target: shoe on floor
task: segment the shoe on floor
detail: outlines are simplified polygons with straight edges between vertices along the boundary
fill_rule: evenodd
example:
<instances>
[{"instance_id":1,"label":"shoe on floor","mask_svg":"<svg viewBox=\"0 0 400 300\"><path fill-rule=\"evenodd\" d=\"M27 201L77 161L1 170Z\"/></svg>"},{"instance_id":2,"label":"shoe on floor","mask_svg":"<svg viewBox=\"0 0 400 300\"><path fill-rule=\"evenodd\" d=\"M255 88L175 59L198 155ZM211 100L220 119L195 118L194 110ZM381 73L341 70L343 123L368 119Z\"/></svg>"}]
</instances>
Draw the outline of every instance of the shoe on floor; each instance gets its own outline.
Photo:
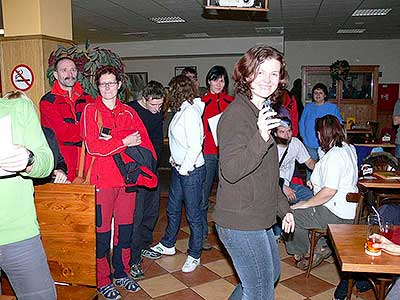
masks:
<instances>
[{"instance_id":1,"label":"shoe on floor","mask_svg":"<svg viewBox=\"0 0 400 300\"><path fill-rule=\"evenodd\" d=\"M128 292L136 292L140 290L140 286L132 279L129 277L122 277L124 278L114 279L114 283L116 286L125 288Z\"/></svg>"},{"instance_id":2,"label":"shoe on floor","mask_svg":"<svg viewBox=\"0 0 400 300\"><path fill-rule=\"evenodd\" d=\"M111 284L98 288L97 291L107 300L116 300L121 299L121 295L114 285L114 284L111 283Z\"/></svg>"},{"instance_id":3,"label":"shoe on floor","mask_svg":"<svg viewBox=\"0 0 400 300\"><path fill-rule=\"evenodd\" d=\"M158 244L150 248L152 250L161 254L166 255L174 255L176 252L174 247L169 248L164 246L160 241Z\"/></svg>"},{"instance_id":4,"label":"shoe on floor","mask_svg":"<svg viewBox=\"0 0 400 300\"><path fill-rule=\"evenodd\" d=\"M150 259L155 260L161 258L162 254L153 250L154 249L148 248L150 249L143 249L141 252L141 256Z\"/></svg>"},{"instance_id":5,"label":"shoe on floor","mask_svg":"<svg viewBox=\"0 0 400 300\"><path fill-rule=\"evenodd\" d=\"M207 251L212 249L212 247L210 243L208 242L208 238L206 238L208 237L204 238L202 245L202 249Z\"/></svg>"},{"instance_id":6,"label":"shoe on floor","mask_svg":"<svg viewBox=\"0 0 400 300\"><path fill-rule=\"evenodd\" d=\"M187 273L194 271L196 268L200 263L200 258L196 259L189 255L186 260L182 268L182 272Z\"/></svg>"},{"instance_id":7,"label":"shoe on floor","mask_svg":"<svg viewBox=\"0 0 400 300\"><path fill-rule=\"evenodd\" d=\"M130 269L130 276L135 280L141 279L144 278L144 273L140 265L141 264L133 264Z\"/></svg>"},{"instance_id":8,"label":"shoe on floor","mask_svg":"<svg viewBox=\"0 0 400 300\"><path fill-rule=\"evenodd\" d=\"M324 254L319 253L315 253L314 256L311 269L316 267L322 263L325 257L324 258ZM309 259L305 258L302 259L296 263L296 267L304 271L308 269L309 261Z\"/></svg>"}]
</instances>

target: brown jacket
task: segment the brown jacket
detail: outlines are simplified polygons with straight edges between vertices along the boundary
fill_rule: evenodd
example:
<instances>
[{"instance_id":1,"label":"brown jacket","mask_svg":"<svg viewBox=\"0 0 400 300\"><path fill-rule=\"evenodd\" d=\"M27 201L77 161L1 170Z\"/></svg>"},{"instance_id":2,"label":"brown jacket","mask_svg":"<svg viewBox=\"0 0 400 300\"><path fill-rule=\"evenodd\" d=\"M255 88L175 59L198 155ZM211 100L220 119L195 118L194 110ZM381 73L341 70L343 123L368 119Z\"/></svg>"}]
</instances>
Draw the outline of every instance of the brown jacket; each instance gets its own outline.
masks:
<instances>
[{"instance_id":1,"label":"brown jacket","mask_svg":"<svg viewBox=\"0 0 400 300\"><path fill-rule=\"evenodd\" d=\"M277 147L272 136L267 143L262 138L258 130L257 123L259 110L244 95L236 95L235 100L224 112L219 122L217 131L220 155L219 160L219 183L214 218L216 223L221 226L238 230L260 230L269 228L276 223L276 216L284 217L290 210L289 205L278 184L279 174Z\"/></svg>"}]
</instances>

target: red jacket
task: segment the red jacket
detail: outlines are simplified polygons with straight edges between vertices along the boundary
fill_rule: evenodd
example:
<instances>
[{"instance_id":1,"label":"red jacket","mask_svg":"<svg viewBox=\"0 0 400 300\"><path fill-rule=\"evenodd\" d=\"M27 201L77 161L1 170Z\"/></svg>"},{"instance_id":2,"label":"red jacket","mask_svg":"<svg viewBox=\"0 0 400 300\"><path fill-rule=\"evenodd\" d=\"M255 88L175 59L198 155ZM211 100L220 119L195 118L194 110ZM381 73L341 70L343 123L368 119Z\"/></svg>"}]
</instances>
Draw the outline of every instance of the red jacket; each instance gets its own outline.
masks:
<instances>
[{"instance_id":1,"label":"red jacket","mask_svg":"<svg viewBox=\"0 0 400 300\"><path fill-rule=\"evenodd\" d=\"M282 96L283 101L282 102L282 106L286 108L288 110L292 125L292 128L293 136L297 137L299 133L298 114L297 104L295 96L290 96L290 95L286 90Z\"/></svg>"},{"instance_id":2,"label":"red jacket","mask_svg":"<svg viewBox=\"0 0 400 300\"><path fill-rule=\"evenodd\" d=\"M218 154L218 148L215 144L215 142L211 132L210 127L208 124L208 119L224 111L227 107L233 100L234 98L224 92L224 91L218 94L214 94L209 91L202 97L202 101L205 103L205 107L203 117L204 135L205 137L203 145L203 151L204 155L213 154Z\"/></svg>"},{"instance_id":3,"label":"red jacket","mask_svg":"<svg viewBox=\"0 0 400 300\"><path fill-rule=\"evenodd\" d=\"M74 86L72 92L72 96L70 99L68 91L62 89L56 80L51 91L47 93L41 98L39 106L40 107L41 123L43 127L50 128L55 134L58 145L67 165L68 171L68 178L71 182L76 177L78 166L78 154L82 140L80 133L80 127L79 123L84 106L88 103L94 102L92 98L89 94L85 93L78 81Z\"/></svg>"},{"instance_id":4,"label":"red jacket","mask_svg":"<svg viewBox=\"0 0 400 300\"><path fill-rule=\"evenodd\" d=\"M99 96L95 100L95 102L86 106L83 112L81 127L81 134L87 148L86 163L86 172L93 155L95 159L92 168L90 182L100 188L121 187L126 186L125 182L114 160L113 155L124 152L127 147L123 144L122 139L138 130L141 136L141 146L151 151L154 159L156 159L156 154L153 146L142 121L135 110L117 100L115 108L112 110L106 107ZM97 122L99 113L101 114L102 120L102 127L111 129L111 139L107 141L99 138L100 133L100 129Z\"/></svg>"}]
</instances>

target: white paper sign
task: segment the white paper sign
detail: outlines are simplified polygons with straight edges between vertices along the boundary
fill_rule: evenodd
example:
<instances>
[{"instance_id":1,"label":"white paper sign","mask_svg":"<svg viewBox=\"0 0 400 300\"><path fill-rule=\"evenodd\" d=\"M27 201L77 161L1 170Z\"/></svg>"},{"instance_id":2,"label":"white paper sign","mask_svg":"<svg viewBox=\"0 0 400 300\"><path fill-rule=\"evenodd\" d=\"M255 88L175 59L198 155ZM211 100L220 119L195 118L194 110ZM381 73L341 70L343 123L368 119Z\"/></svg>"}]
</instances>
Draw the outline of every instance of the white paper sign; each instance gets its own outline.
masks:
<instances>
[{"instance_id":1,"label":"white paper sign","mask_svg":"<svg viewBox=\"0 0 400 300\"><path fill-rule=\"evenodd\" d=\"M5 153L9 151L7 150L13 145L12 138L11 119L11 115L7 115L1 118L0 119L0 142L2 146L0 148L0 156ZM0 176L6 176L11 175L16 173L13 172L9 172L4 170L0 168Z\"/></svg>"},{"instance_id":2,"label":"white paper sign","mask_svg":"<svg viewBox=\"0 0 400 300\"><path fill-rule=\"evenodd\" d=\"M214 116L208 119L208 123L214 140L216 146L218 146L217 133L217 126L220 118L222 114L222 113L219 114Z\"/></svg>"}]
</instances>

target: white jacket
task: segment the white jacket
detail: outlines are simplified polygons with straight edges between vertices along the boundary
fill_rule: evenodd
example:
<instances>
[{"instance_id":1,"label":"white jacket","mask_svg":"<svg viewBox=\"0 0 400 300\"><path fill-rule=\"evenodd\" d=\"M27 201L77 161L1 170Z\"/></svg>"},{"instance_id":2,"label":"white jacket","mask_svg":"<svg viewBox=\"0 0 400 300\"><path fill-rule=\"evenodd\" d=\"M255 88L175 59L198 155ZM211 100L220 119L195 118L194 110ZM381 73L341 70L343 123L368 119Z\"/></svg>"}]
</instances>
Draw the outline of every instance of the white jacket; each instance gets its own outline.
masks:
<instances>
[{"instance_id":1,"label":"white jacket","mask_svg":"<svg viewBox=\"0 0 400 300\"><path fill-rule=\"evenodd\" d=\"M186 176L188 172L192 171L197 167L204 165L204 159L202 151L202 146L204 138L204 134L202 120L202 116L205 105L200 98L195 98L192 105L187 101L183 102L179 111L175 114L170 123L168 132L170 152L171 152L170 163L178 170L179 174Z\"/></svg>"}]
</instances>

